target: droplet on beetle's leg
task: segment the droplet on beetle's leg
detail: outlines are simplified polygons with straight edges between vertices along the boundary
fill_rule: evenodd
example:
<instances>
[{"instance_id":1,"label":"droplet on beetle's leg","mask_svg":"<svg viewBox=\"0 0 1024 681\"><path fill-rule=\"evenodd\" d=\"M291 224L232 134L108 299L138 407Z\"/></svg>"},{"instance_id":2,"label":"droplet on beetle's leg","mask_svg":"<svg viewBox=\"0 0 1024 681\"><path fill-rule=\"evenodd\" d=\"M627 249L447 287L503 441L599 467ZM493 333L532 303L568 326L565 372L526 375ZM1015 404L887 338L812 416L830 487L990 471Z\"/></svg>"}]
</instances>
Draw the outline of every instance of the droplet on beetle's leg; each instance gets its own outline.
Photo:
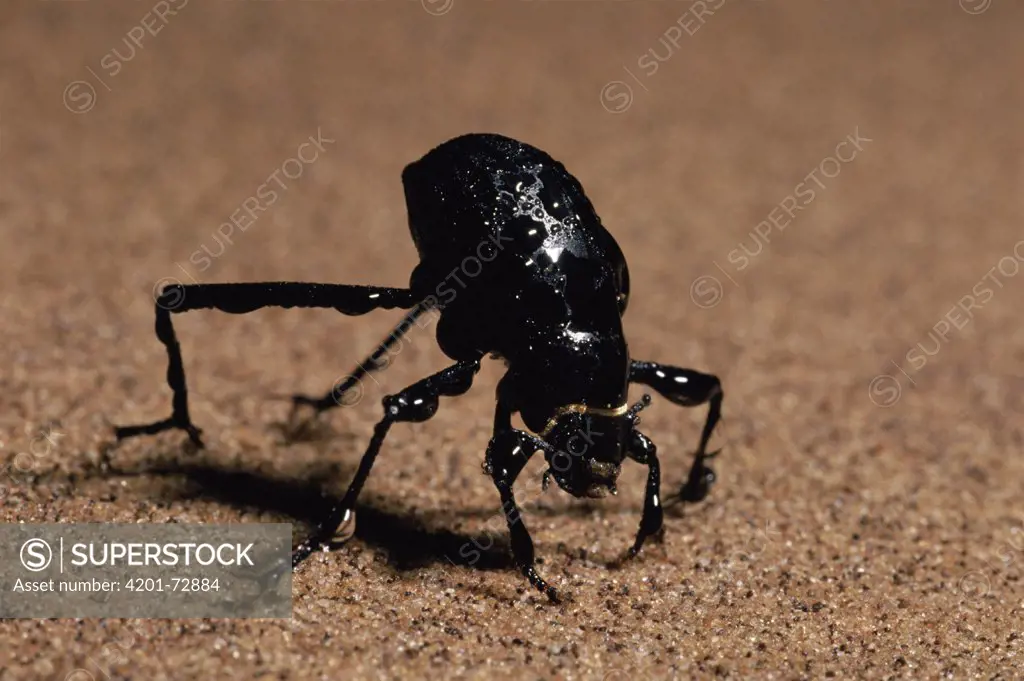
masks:
<instances>
[{"instance_id":1,"label":"droplet on beetle's leg","mask_svg":"<svg viewBox=\"0 0 1024 681\"><path fill-rule=\"evenodd\" d=\"M349 509L345 511L345 515L341 523L330 540L335 543L343 543L348 541L354 536L356 528L356 515L354 510Z\"/></svg>"}]
</instances>

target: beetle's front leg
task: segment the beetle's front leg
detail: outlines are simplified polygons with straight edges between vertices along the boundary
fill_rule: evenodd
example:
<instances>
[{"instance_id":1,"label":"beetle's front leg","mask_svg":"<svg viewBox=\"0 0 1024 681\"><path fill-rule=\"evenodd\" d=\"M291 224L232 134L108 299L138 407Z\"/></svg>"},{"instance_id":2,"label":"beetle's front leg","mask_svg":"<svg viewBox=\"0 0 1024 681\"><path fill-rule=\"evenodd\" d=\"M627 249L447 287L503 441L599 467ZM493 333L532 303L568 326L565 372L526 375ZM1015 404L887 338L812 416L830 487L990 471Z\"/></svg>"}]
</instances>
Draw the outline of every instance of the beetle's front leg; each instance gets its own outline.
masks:
<instances>
[{"instance_id":1,"label":"beetle's front leg","mask_svg":"<svg viewBox=\"0 0 1024 681\"><path fill-rule=\"evenodd\" d=\"M634 544L629 550L628 557L632 558L638 554L647 538L658 533L663 527L663 511L660 496L660 465L657 455L656 447L652 441L640 432L634 430L628 453L632 459L649 467L649 472L646 487L644 508L641 521Z\"/></svg>"},{"instance_id":2,"label":"beetle's front leg","mask_svg":"<svg viewBox=\"0 0 1024 681\"><path fill-rule=\"evenodd\" d=\"M705 461L715 456L717 452L708 453L706 449L713 430L720 419L723 393L719 379L715 376L687 369L651 362L633 361L630 370L630 381L647 385L675 404L688 407L708 403L709 409L698 447L687 481L680 490L679 496L682 500L696 502L704 499L715 479L715 473L705 465Z\"/></svg>"},{"instance_id":3,"label":"beetle's front leg","mask_svg":"<svg viewBox=\"0 0 1024 681\"><path fill-rule=\"evenodd\" d=\"M544 444L539 439L527 433L513 429L498 431L489 443L486 456L486 465L499 492L503 510L509 530L513 560L522 573L534 587L545 594L554 602L558 601L557 591L543 580L534 568L535 556L533 542L522 518L513 493L514 482L530 458Z\"/></svg>"}]
</instances>

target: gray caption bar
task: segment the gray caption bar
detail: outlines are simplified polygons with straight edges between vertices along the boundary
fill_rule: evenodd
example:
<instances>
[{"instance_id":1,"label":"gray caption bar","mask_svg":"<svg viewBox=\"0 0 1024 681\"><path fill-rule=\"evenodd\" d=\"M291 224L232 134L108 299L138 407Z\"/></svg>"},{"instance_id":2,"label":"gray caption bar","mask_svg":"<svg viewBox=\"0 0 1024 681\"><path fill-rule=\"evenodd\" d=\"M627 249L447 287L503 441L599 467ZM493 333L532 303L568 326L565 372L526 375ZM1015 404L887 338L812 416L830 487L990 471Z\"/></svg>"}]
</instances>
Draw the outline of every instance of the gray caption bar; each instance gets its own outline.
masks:
<instances>
[{"instance_id":1,"label":"gray caption bar","mask_svg":"<svg viewBox=\"0 0 1024 681\"><path fill-rule=\"evenodd\" d=\"M0 618L66 618L93 617L150 618L290 618L292 606L291 583L292 526L288 524L128 524L85 523L79 524L0 524Z\"/></svg>"}]
</instances>

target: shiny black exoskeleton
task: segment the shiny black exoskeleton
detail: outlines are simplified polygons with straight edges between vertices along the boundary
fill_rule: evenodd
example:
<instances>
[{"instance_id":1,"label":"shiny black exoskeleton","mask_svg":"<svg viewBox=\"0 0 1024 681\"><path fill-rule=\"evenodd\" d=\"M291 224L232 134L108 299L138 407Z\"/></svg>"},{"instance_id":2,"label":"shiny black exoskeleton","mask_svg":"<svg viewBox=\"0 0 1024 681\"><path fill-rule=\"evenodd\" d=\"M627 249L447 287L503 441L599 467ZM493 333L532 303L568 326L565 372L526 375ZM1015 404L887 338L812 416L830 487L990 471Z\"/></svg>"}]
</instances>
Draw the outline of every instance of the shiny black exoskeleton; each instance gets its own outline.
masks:
<instances>
[{"instance_id":1,"label":"shiny black exoskeleton","mask_svg":"<svg viewBox=\"0 0 1024 681\"><path fill-rule=\"evenodd\" d=\"M678 405L691 406L709 402L709 411L690 473L678 496L685 500L702 500L715 476L705 465L707 443L720 416L723 393L718 378L691 370L630 359L621 321L629 300L629 273L623 253L604 227L578 181L546 153L515 140L492 134L470 134L448 141L406 167L403 175L411 232L420 257L407 289L283 282L273 283L174 285L164 288L156 302L156 331L169 355L168 381L174 392L172 416L151 424L117 428L118 439L176 428L185 430L194 444L201 446L200 432L189 419L184 372L170 314L208 308L241 314L268 306L330 308L351 316L382 308L411 310L382 346L324 397L294 396L294 407L310 406L318 413L345 403L345 397L366 374L382 367L380 360L421 314L438 309L437 341L454 364L383 400L384 413L345 497L293 555L293 566L330 539L350 514L386 435L393 423L426 421L436 412L440 397L467 393L486 354L504 359L509 369L498 385L493 437L487 448L485 466L498 489L509 527L514 561L533 585L554 599L555 591L535 572L533 544L516 504L512 485L531 456L541 450L549 466L545 477L576 497L598 497L614 491L622 462L628 457L649 467L645 506L631 556L663 526L659 463L655 445L637 429L639 411L651 402L648 395L631 407L626 404L629 383L643 383ZM513 428L512 415L518 412L530 433Z\"/></svg>"}]
</instances>

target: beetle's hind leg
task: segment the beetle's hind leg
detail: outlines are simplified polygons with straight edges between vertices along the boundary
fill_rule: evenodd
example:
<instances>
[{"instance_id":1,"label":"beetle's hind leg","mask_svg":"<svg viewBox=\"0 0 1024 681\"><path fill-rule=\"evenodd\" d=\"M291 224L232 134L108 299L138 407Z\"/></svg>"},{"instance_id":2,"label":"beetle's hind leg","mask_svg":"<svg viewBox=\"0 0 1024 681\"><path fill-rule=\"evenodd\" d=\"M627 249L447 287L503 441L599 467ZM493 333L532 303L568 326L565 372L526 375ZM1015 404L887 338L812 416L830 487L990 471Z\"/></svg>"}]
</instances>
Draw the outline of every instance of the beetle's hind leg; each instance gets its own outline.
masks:
<instances>
[{"instance_id":1,"label":"beetle's hind leg","mask_svg":"<svg viewBox=\"0 0 1024 681\"><path fill-rule=\"evenodd\" d=\"M714 457L718 452L707 452L707 446L715 427L720 420L722 402L724 396L719 379L715 376L687 369L651 362L633 361L630 370L630 381L647 385L675 404L689 407L709 403L709 409L695 457L686 482L679 491L680 500L694 502L702 500L706 497L715 478L713 470L706 466L706 461Z\"/></svg>"},{"instance_id":2,"label":"beetle's hind leg","mask_svg":"<svg viewBox=\"0 0 1024 681\"><path fill-rule=\"evenodd\" d=\"M321 396L297 394L291 396L292 406L289 422L293 423L299 409L305 406L313 409L315 415L334 408L356 403L359 396L355 389L360 388L363 380L372 373L388 367L386 359L393 347L401 342L402 338L417 320L431 309L427 301L422 301L413 307L371 355L358 364L354 370L336 383L330 391Z\"/></svg>"},{"instance_id":3,"label":"beetle's hind leg","mask_svg":"<svg viewBox=\"0 0 1024 681\"><path fill-rule=\"evenodd\" d=\"M150 435L177 428L185 431L195 446L202 447L201 432L191 421L188 410L187 388L180 348L173 327L171 315L198 309L214 309L233 314L243 314L268 307L332 308L345 315L360 315L376 309L409 308L416 304L413 293L406 289L345 285L286 282L262 283L171 285L164 288L155 302L156 314L155 328L157 337L165 347L168 355L167 381L173 392L171 416L153 423L115 427L117 441L144 434Z\"/></svg>"}]
</instances>

